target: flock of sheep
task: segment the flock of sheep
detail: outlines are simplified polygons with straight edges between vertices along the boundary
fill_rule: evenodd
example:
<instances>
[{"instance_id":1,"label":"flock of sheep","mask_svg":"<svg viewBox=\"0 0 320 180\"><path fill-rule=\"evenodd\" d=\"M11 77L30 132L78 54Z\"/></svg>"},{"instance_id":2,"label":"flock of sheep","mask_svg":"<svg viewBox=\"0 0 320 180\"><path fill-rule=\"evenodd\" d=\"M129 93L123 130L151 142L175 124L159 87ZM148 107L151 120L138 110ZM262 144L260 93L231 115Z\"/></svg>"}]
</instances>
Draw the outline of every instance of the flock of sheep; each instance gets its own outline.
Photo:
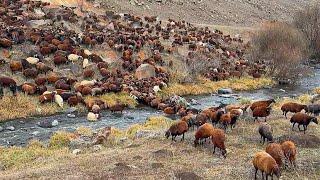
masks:
<instances>
[{"instance_id":1,"label":"flock of sheep","mask_svg":"<svg viewBox=\"0 0 320 180\"><path fill-rule=\"evenodd\" d=\"M194 146L204 143L208 137L211 141L213 146L213 153L215 153L216 148L220 149L222 155L225 159L227 153L225 145L226 137L225 133L228 127L234 128L239 117L246 112L249 106L255 121L259 117L263 117L266 119L270 115L272 103L276 103L274 99L269 99L271 100L257 101L249 105L228 105L224 107L212 107L197 113L194 109L185 109L184 111L180 111L181 119L176 122L166 131L165 135L167 138L172 137L172 141L175 141L177 136L183 135L181 140L184 140L184 135L191 127L196 126L197 128L194 135ZM291 141L285 141L280 144L274 142L271 126L265 122L260 124L258 128L258 133L260 134L262 143L264 143L267 139L269 143L264 152L259 152L255 154L252 162L255 169L255 179L257 176L257 171L260 170L264 178L264 172L267 180L269 176L277 175L275 176L280 177L280 169L284 164L287 165L284 161L289 161L291 165L295 165L297 150L296 145ZM282 105L281 109L286 118L288 112L296 113L291 117L290 121L293 125L298 124L299 131L301 131L300 127L302 124L304 133L311 121L318 124L317 118L300 111L304 109L307 113L311 111L308 106L290 102Z\"/></svg>"}]
</instances>

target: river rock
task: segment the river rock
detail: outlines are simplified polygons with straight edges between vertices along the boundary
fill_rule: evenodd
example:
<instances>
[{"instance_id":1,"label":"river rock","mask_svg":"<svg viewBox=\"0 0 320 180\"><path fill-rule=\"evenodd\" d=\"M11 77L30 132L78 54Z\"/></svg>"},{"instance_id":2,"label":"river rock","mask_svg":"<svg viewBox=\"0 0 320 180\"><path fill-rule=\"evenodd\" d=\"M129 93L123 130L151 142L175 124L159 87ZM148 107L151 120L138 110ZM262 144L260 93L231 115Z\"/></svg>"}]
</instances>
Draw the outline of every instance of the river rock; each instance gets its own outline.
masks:
<instances>
[{"instance_id":1,"label":"river rock","mask_svg":"<svg viewBox=\"0 0 320 180\"><path fill-rule=\"evenodd\" d=\"M37 131L33 131L35 132L31 133L33 136L36 136L41 132Z\"/></svg>"},{"instance_id":2,"label":"river rock","mask_svg":"<svg viewBox=\"0 0 320 180\"><path fill-rule=\"evenodd\" d=\"M1 133L4 129L1 125L0 127L0 131Z\"/></svg>"},{"instance_id":3,"label":"river rock","mask_svg":"<svg viewBox=\"0 0 320 180\"><path fill-rule=\"evenodd\" d=\"M65 113L70 113L68 114L76 112L78 109L75 107L71 107L67 109L66 108Z\"/></svg>"},{"instance_id":4,"label":"river rock","mask_svg":"<svg viewBox=\"0 0 320 180\"><path fill-rule=\"evenodd\" d=\"M232 94L232 89L228 88L220 88L222 89L218 89L218 94Z\"/></svg>"},{"instance_id":5,"label":"river rock","mask_svg":"<svg viewBox=\"0 0 320 180\"><path fill-rule=\"evenodd\" d=\"M74 114L67 114L67 117L70 118L75 118L77 116Z\"/></svg>"},{"instance_id":6,"label":"river rock","mask_svg":"<svg viewBox=\"0 0 320 180\"><path fill-rule=\"evenodd\" d=\"M5 128L7 129L5 130L14 131L15 129L15 127L11 126L9 126Z\"/></svg>"},{"instance_id":7,"label":"river rock","mask_svg":"<svg viewBox=\"0 0 320 180\"><path fill-rule=\"evenodd\" d=\"M56 126L60 123L56 120L43 120L45 121L38 122L38 126L42 127L43 128L51 128Z\"/></svg>"},{"instance_id":8,"label":"river rock","mask_svg":"<svg viewBox=\"0 0 320 180\"><path fill-rule=\"evenodd\" d=\"M79 149L74 149L72 153L76 155L77 155L81 153L81 150Z\"/></svg>"},{"instance_id":9,"label":"river rock","mask_svg":"<svg viewBox=\"0 0 320 180\"><path fill-rule=\"evenodd\" d=\"M150 78L156 76L155 70L154 66L153 66L149 64L141 64L136 70L135 75L138 80L146 78Z\"/></svg>"}]
</instances>

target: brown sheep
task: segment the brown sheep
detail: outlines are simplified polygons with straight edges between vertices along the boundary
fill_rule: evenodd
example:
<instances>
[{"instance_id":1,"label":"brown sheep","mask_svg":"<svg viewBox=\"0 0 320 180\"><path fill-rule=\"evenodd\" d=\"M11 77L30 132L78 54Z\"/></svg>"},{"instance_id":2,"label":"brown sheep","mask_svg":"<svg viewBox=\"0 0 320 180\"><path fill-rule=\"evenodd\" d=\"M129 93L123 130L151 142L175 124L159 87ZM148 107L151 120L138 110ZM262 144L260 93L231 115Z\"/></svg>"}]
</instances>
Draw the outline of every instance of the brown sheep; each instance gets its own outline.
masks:
<instances>
[{"instance_id":1,"label":"brown sheep","mask_svg":"<svg viewBox=\"0 0 320 180\"><path fill-rule=\"evenodd\" d=\"M91 95L92 93L92 88L88 86L86 86L82 88L81 93L83 96Z\"/></svg>"},{"instance_id":2,"label":"brown sheep","mask_svg":"<svg viewBox=\"0 0 320 180\"><path fill-rule=\"evenodd\" d=\"M261 143L261 139L263 144L265 143L265 139L266 139L270 142L273 142L272 128L269 124L265 123L261 123L259 126L258 131L261 137L260 141Z\"/></svg>"},{"instance_id":3,"label":"brown sheep","mask_svg":"<svg viewBox=\"0 0 320 180\"><path fill-rule=\"evenodd\" d=\"M41 85L45 85L46 81L47 83L47 78L45 77L37 77L35 80L35 84L39 86Z\"/></svg>"},{"instance_id":4,"label":"brown sheep","mask_svg":"<svg viewBox=\"0 0 320 180\"><path fill-rule=\"evenodd\" d=\"M292 165L296 166L296 161L295 163L297 151L295 144L291 141L286 141L282 143L281 142L281 147L285 157L286 157L286 158L291 164Z\"/></svg>"},{"instance_id":5,"label":"brown sheep","mask_svg":"<svg viewBox=\"0 0 320 180\"><path fill-rule=\"evenodd\" d=\"M75 106L79 104L79 102L84 101L81 99L83 98L76 95L69 97L67 101L67 102L69 105L70 106Z\"/></svg>"},{"instance_id":6,"label":"brown sheep","mask_svg":"<svg viewBox=\"0 0 320 180\"><path fill-rule=\"evenodd\" d=\"M18 71L22 71L23 67L22 68L22 63L19 61L11 61L9 65L12 72L13 73Z\"/></svg>"},{"instance_id":7,"label":"brown sheep","mask_svg":"<svg viewBox=\"0 0 320 180\"><path fill-rule=\"evenodd\" d=\"M46 74L48 72L54 70L52 68L48 66L44 63L42 62L38 62L36 65L36 69L40 72L38 73L42 73Z\"/></svg>"},{"instance_id":8,"label":"brown sheep","mask_svg":"<svg viewBox=\"0 0 320 180\"><path fill-rule=\"evenodd\" d=\"M53 60L54 64L57 65L65 64L69 61L68 60L67 58L60 55L56 56L55 56Z\"/></svg>"},{"instance_id":9,"label":"brown sheep","mask_svg":"<svg viewBox=\"0 0 320 180\"><path fill-rule=\"evenodd\" d=\"M204 124L198 128L198 129L195 133L195 137L194 144L195 148L199 143L199 141L200 141L207 138L211 137L214 129L213 125L209 123L206 123Z\"/></svg>"},{"instance_id":10,"label":"brown sheep","mask_svg":"<svg viewBox=\"0 0 320 180\"><path fill-rule=\"evenodd\" d=\"M83 73L83 77L86 78L92 78L94 76L95 72L93 70L89 69L87 71L86 69Z\"/></svg>"},{"instance_id":11,"label":"brown sheep","mask_svg":"<svg viewBox=\"0 0 320 180\"><path fill-rule=\"evenodd\" d=\"M292 127L292 131L296 122L298 124L298 128L300 132L301 131L300 129L300 125L303 125L304 129L303 128L304 133L304 135L306 131L308 126L310 123L310 122L314 122L314 123L318 124L318 121L316 117L310 116L304 113L300 112L296 113L291 117L290 122L293 123Z\"/></svg>"},{"instance_id":12,"label":"brown sheep","mask_svg":"<svg viewBox=\"0 0 320 180\"><path fill-rule=\"evenodd\" d=\"M221 114L220 120L219 120L223 127L225 131L227 130L227 126L230 125L231 129L234 127L238 118L238 116L234 115L229 112L227 113L226 113L222 115Z\"/></svg>"},{"instance_id":13,"label":"brown sheep","mask_svg":"<svg viewBox=\"0 0 320 180\"><path fill-rule=\"evenodd\" d=\"M50 73L47 78L48 83L52 84L59 80L61 78L55 73Z\"/></svg>"},{"instance_id":14,"label":"brown sheep","mask_svg":"<svg viewBox=\"0 0 320 180\"><path fill-rule=\"evenodd\" d=\"M256 107L253 111L253 117L255 118L254 121L258 120L258 117L265 117L265 121L266 123L267 117L270 115L271 111L271 107L260 106Z\"/></svg>"},{"instance_id":15,"label":"brown sheep","mask_svg":"<svg viewBox=\"0 0 320 180\"><path fill-rule=\"evenodd\" d=\"M307 106L305 105L300 104L292 102L288 102L290 103L286 103L281 106L281 109L286 118L287 118L287 114L288 112L292 112L295 113L300 112L304 109L305 110L307 110Z\"/></svg>"},{"instance_id":16,"label":"brown sheep","mask_svg":"<svg viewBox=\"0 0 320 180\"><path fill-rule=\"evenodd\" d=\"M0 47L7 48L11 48L13 44L14 43L10 40L5 38L0 38Z\"/></svg>"},{"instance_id":17,"label":"brown sheep","mask_svg":"<svg viewBox=\"0 0 320 180\"><path fill-rule=\"evenodd\" d=\"M202 113L200 113L197 115L196 116L194 124L198 127L199 127L204 124L207 123L207 122L209 118L206 114L201 112Z\"/></svg>"},{"instance_id":18,"label":"brown sheep","mask_svg":"<svg viewBox=\"0 0 320 180\"><path fill-rule=\"evenodd\" d=\"M277 143L272 143L268 144L265 150L265 151L273 157L277 163L279 167L282 167L284 160L285 157L283 152L282 149L281 145Z\"/></svg>"},{"instance_id":19,"label":"brown sheep","mask_svg":"<svg viewBox=\"0 0 320 180\"><path fill-rule=\"evenodd\" d=\"M30 95L31 95L35 94L37 90L37 86L35 84L29 83L24 83L21 87L22 91L27 94Z\"/></svg>"},{"instance_id":20,"label":"brown sheep","mask_svg":"<svg viewBox=\"0 0 320 180\"><path fill-rule=\"evenodd\" d=\"M176 136L178 136L182 135L182 137L181 141L185 140L184 139L184 135L188 130L188 125L185 121L181 121L181 120L177 122L170 126L170 127L166 132L165 134L166 138L170 138L168 137L172 136L172 141L177 141L175 140Z\"/></svg>"},{"instance_id":21,"label":"brown sheep","mask_svg":"<svg viewBox=\"0 0 320 180\"><path fill-rule=\"evenodd\" d=\"M173 107L167 107L163 110L165 114L171 115L176 114L175 108Z\"/></svg>"},{"instance_id":22,"label":"brown sheep","mask_svg":"<svg viewBox=\"0 0 320 180\"><path fill-rule=\"evenodd\" d=\"M109 105L109 110L110 108L111 112L115 113L113 112L120 112L122 114L123 111L126 106L125 104L118 102L114 105L110 106Z\"/></svg>"},{"instance_id":23,"label":"brown sheep","mask_svg":"<svg viewBox=\"0 0 320 180\"><path fill-rule=\"evenodd\" d=\"M180 121L184 121L189 125L187 126L192 127L194 124L195 115L191 113L188 114L180 119L182 120Z\"/></svg>"},{"instance_id":24,"label":"brown sheep","mask_svg":"<svg viewBox=\"0 0 320 180\"><path fill-rule=\"evenodd\" d=\"M225 113L221 110L218 110L214 112L211 118L210 118L213 124L216 125L218 123L219 123L221 116Z\"/></svg>"},{"instance_id":25,"label":"brown sheep","mask_svg":"<svg viewBox=\"0 0 320 180\"><path fill-rule=\"evenodd\" d=\"M251 104L250 108L252 111L257 107L261 107L262 106L263 107L267 107L271 105L269 104L275 103L275 100L274 99L270 99L270 100L261 101L257 101Z\"/></svg>"},{"instance_id":26,"label":"brown sheep","mask_svg":"<svg viewBox=\"0 0 320 180\"><path fill-rule=\"evenodd\" d=\"M223 130L219 129L217 129L217 128L213 130L211 138L212 138L212 143L214 147L213 154L215 153L215 150L217 146L221 151L222 154L225 159L226 157L226 153L227 153L225 145L225 143L224 143L226 139L225 134Z\"/></svg>"},{"instance_id":27,"label":"brown sheep","mask_svg":"<svg viewBox=\"0 0 320 180\"><path fill-rule=\"evenodd\" d=\"M262 174L262 179L264 179L264 173L266 173L266 179L268 179L268 176L274 177L273 176L274 173L279 179L280 175L280 171L279 167L276 162L272 156L265 152L259 152L255 154L253 159L252 162L255 169L255 179L257 179L257 174L258 170L260 170Z\"/></svg>"},{"instance_id":28,"label":"brown sheep","mask_svg":"<svg viewBox=\"0 0 320 180\"><path fill-rule=\"evenodd\" d=\"M91 109L91 112L95 114L100 114L101 109L100 106L99 106L95 104L94 104Z\"/></svg>"},{"instance_id":29,"label":"brown sheep","mask_svg":"<svg viewBox=\"0 0 320 180\"><path fill-rule=\"evenodd\" d=\"M44 94L39 96L39 102L42 103L53 102L54 101L54 97L55 93L47 93L49 94Z\"/></svg>"},{"instance_id":30,"label":"brown sheep","mask_svg":"<svg viewBox=\"0 0 320 180\"><path fill-rule=\"evenodd\" d=\"M25 79L32 78L33 79L37 77L38 73L38 70L36 69L30 68L32 69L27 69L23 70L23 75L27 78Z\"/></svg>"}]
</instances>

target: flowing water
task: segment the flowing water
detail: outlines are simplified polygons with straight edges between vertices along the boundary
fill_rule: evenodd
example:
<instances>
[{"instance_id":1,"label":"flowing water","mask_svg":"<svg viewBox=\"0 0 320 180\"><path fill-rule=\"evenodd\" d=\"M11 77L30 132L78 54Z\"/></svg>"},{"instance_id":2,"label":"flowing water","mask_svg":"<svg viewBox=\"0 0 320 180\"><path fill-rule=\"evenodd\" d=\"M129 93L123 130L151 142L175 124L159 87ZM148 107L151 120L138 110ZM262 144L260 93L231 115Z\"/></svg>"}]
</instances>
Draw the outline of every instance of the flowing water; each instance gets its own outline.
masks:
<instances>
[{"instance_id":1,"label":"flowing water","mask_svg":"<svg viewBox=\"0 0 320 180\"><path fill-rule=\"evenodd\" d=\"M122 129L126 128L133 124L142 123L150 116L157 115L163 115L163 112L147 107L140 107L138 108L125 110L122 115L116 114L112 114L108 111L102 112L102 117L100 121L94 122L88 122L85 115L80 115L74 118L68 118L66 114L62 114L46 117L41 117L11 121L0 124L4 129L12 125L15 129L14 131L4 130L0 133L0 146L10 146L14 145L19 146L24 146L30 140L35 138L44 141L48 140L52 133L59 130L68 131L73 131L82 126L89 127L93 129L97 129L108 126L111 126ZM239 98L260 99L286 97L293 97L299 95L299 94L310 93L314 88L319 86L320 78L320 69L315 69L314 75L302 79L299 84L292 86L280 86L253 91L241 92L231 96L207 95L206 96L188 97L188 99L194 99L199 103L193 106L200 109L212 106L218 105L221 103L235 103ZM42 128L37 125L37 123L46 120L58 120L58 126L51 128Z\"/></svg>"}]
</instances>

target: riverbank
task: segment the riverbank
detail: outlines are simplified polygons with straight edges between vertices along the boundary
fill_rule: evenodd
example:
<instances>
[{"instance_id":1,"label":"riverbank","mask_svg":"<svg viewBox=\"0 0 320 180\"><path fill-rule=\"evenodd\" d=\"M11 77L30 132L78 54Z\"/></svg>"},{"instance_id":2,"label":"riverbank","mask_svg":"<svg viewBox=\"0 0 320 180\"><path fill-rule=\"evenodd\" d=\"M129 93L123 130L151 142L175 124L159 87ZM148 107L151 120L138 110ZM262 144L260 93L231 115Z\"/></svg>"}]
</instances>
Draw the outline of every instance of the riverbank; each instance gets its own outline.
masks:
<instances>
[{"instance_id":1,"label":"riverbank","mask_svg":"<svg viewBox=\"0 0 320 180\"><path fill-rule=\"evenodd\" d=\"M68 178L75 179L94 178L98 179L115 178L124 178L133 179L140 178L147 179L162 178L166 179L175 178L180 178L188 176L194 179L200 178L209 179L213 178L220 179L253 179L254 171L251 162L253 154L257 152L265 149L265 145L259 143L260 138L257 132L258 122L254 123L251 118L241 118L237 126L234 130L227 132L226 146L228 151L226 159L222 158L219 150L213 155L211 145L205 143L204 147L193 148L193 136L194 130L189 131L186 136L186 141L180 142L179 136L177 142L173 142L169 139L164 139L164 132L169 124L164 119L156 122L162 122L155 126L151 121L142 126L153 135L149 137L133 138L124 138L123 135L129 132L114 130L109 140L117 140L117 142L111 141L103 146L94 146L79 148L80 152L76 155L72 153L73 149L65 146L53 147L46 147L41 143L34 141L28 147L22 148L18 147L4 148L0 148L0 159L2 171L0 171L1 177L5 179L17 179L50 177L54 179ZM273 133L277 141L290 138L296 142L298 149L297 168L282 171L282 179L298 179L302 178L313 179L319 179L320 175L320 157L318 152L320 131L319 126L312 124L311 123L306 134L296 131L292 131L290 123L278 112L273 112L272 116L268 118L268 122L274 129ZM76 136L68 136L72 138Z\"/></svg>"},{"instance_id":2,"label":"riverbank","mask_svg":"<svg viewBox=\"0 0 320 180\"><path fill-rule=\"evenodd\" d=\"M194 84L169 84L168 88L166 88L158 95L164 98L169 97L175 94L180 96L193 95L203 95L212 93L216 93L219 88L229 88L240 91L260 89L260 88L272 86L274 84L272 80L268 78L261 78L257 79L246 77L238 79L232 79L223 81L213 82L209 80L205 79L201 79L198 83ZM50 116L64 112L68 109L68 105L65 103L63 108L59 107L57 104L53 103L39 104L37 96L29 96L22 93L19 93L16 97L8 96L3 97L0 101L0 122L17 119L24 119L32 117L39 117ZM94 98L99 98L105 102L107 106L115 104L116 101L127 105L131 108L135 108L138 104L135 99L126 93L109 93L97 97L93 97L89 96L84 99L88 100ZM85 106L79 105L75 108L80 112L85 112Z\"/></svg>"}]
</instances>

